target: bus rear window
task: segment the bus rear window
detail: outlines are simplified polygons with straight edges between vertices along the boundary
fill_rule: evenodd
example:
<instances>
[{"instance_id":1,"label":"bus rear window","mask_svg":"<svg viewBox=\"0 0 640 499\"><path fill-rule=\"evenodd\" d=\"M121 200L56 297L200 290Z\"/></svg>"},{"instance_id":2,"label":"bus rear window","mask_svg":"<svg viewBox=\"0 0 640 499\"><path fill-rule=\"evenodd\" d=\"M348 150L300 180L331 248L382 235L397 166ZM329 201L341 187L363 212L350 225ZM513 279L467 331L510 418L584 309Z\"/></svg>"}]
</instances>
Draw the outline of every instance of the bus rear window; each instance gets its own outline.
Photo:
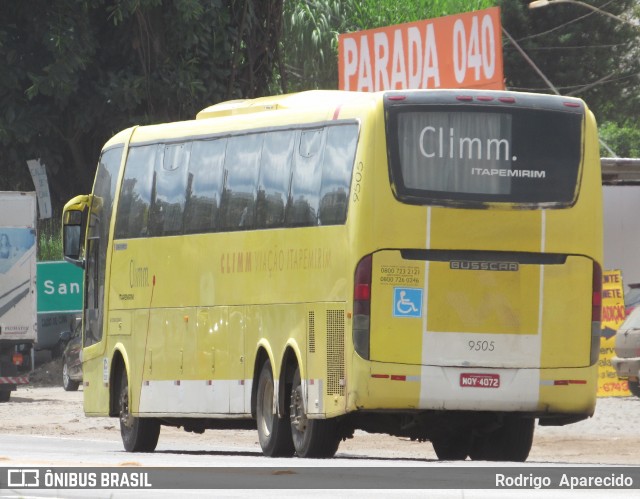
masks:
<instances>
[{"instance_id":1,"label":"bus rear window","mask_svg":"<svg viewBox=\"0 0 640 499\"><path fill-rule=\"evenodd\" d=\"M389 110L387 116L387 136L391 174L397 197L404 202L424 204L458 204L507 203L537 206L541 204L563 206L573 204L576 195L581 152L582 113L533 109L517 109L477 108L465 111L439 106L406 106Z\"/></svg>"}]
</instances>

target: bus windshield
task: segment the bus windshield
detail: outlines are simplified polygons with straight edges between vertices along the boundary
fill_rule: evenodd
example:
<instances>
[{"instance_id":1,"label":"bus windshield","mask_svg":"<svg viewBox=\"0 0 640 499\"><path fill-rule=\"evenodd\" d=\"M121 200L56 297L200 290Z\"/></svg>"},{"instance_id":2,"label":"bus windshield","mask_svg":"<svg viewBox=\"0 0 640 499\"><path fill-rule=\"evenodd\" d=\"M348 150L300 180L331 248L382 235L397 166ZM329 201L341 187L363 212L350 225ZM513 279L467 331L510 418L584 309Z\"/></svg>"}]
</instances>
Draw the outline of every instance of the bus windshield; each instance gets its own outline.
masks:
<instances>
[{"instance_id":1,"label":"bus windshield","mask_svg":"<svg viewBox=\"0 0 640 499\"><path fill-rule=\"evenodd\" d=\"M510 203L534 207L544 203L559 206L571 205L576 197L581 148L582 110L565 111L474 106L471 110L460 111L458 106L397 106L387 113L387 135L391 176L396 189L396 195L401 201L420 204L453 204Z\"/></svg>"}]
</instances>

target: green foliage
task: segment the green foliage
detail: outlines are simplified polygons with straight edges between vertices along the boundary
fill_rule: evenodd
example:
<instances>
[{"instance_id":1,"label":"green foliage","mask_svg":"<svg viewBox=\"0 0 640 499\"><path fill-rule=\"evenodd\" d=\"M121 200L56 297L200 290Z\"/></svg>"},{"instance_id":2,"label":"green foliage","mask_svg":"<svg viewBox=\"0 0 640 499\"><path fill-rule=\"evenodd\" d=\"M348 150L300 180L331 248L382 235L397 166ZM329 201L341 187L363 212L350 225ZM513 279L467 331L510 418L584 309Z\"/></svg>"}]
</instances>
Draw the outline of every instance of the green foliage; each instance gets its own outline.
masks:
<instances>
[{"instance_id":1,"label":"green foliage","mask_svg":"<svg viewBox=\"0 0 640 499\"><path fill-rule=\"evenodd\" d=\"M0 11L0 190L33 190L25 160L39 158L47 166L54 210L74 195L90 191L100 148L113 133L133 125L192 118L203 107L232 98L250 98L277 92L337 87L337 40L340 33L408 22L500 5L503 25L563 94L583 97L601 122L613 122L601 131L619 155L635 155L633 131L640 115L640 93L637 88L640 65L640 30L574 4L553 5L530 11L525 0L250 0L21 0ZM504 46L505 73L509 89L551 92L522 56L506 40ZM640 18L637 0L589 0L590 4L633 20Z\"/></svg>"},{"instance_id":2,"label":"green foliage","mask_svg":"<svg viewBox=\"0 0 640 499\"><path fill-rule=\"evenodd\" d=\"M503 26L559 91L562 95L572 95L584 99L600 121L610 120L621 123L630 120L636 121L640 105L640 94L636 91L640 72L640 28L616 20L580 5L566 3L534 9L527 9L528 2L517 0L497 0L501 9ZM504 47L504 58L505 74L508 88L516 90L549 93L553 92L516 49L505 38ZM618 16L634 19L637 0L589 0L589 4Z\"/></svg>"},{"instance_id":3,"label":"green foliage","mask_svg":"<svg viewBox=\"0 0 640 499\"><path fill-rule=\"evenodd\" d=\"M286 92L318 88L327 89L337 88L338 82L338 34L421 20L491 7L495 3L491 0L414 0L410 2L399 2L395 0L284 0L284 33L282 45L284 64L280 72L282 90Z\"/></svg>"},{"instance_id":4,"label":"green foliage","mask_svg":"<svg viewBox=\"0 0 640 499\"><path fill-rule=\"evenodd\" d=\"M610 148L614 150L619 157L634 158L640 157L640 128L635 124L619 124L612 122L607 122L600 124L599 129L600 136ZM611 155L606 150L602 149L601 156L608 157Z\"/></svg>"},{"instance_id":5,"label":"green foliage","mask_svg":"<svg viewBox=\"0 0 640 499\"><path fill-rule=\"evenodd\" d=\"M117 131L133 125L193 118L201 108L231 98L267 95L274 78L274 61L277 56L282 22L282 0L81 0L21 0L2 10L0 16L0 190L33 189L25 161L38 158L47 166L54 207L58 208L70 197L90 190L99 153L104 142Z\"/></svg>"},{"instance_id":6,"label":"green foliage","mask_svg":"<svg viewBox=\"0 0 640 499\"><path fill-rule=\"evenodd\" d=\"M60 219L59 216L54 218L42 220L38 222L38 234L37 257L37 261L59 261L63 259L63 254Z\"/></svg>"}]
</instances>

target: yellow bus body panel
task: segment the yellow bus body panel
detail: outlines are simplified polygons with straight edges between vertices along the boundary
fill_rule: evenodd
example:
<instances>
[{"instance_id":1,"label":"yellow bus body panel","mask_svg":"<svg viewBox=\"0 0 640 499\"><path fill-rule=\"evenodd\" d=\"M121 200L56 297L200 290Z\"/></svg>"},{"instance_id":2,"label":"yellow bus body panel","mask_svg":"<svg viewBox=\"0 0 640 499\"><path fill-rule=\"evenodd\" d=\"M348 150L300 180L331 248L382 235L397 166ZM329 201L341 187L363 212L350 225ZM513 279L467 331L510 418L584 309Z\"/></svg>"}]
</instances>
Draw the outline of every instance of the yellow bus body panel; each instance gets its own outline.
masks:
<instances>
[{"instance_id":1,"label":"yellow bus body panel","mask_svg":"<svg viewBox=\"0 0 640 499\"><path fill-rule=\"evenodd\" d=\"M284 358L292 351L302 373L309 418L331 417L359 410L468 409L590 414L595 404L596 366L589 365L589 328L585 329L585 317L591 317L591 266L602 262L601 190L595 122L589 111L585 115L584 152L576 202L572 207L533 209L491 205L478 209L410 205L397 201L389 177L382 94L329 93L322 107L318 101L307 109L300 107L305 98L260 100L261 111L244 109L242 102L205 110L195 121L136 128L130 145L273 127L327 122L335 118L359 120L360 132L352 176L346 225L249 231L150 238L112 240L107 271L105 334L102 342L84 349L85 405L91 415L106 415L109 411L109 384L114 352L121 352L129 369L132 413L147 416L249 417L257 356L264 352L271 362L275 381L279 383ZM453 270L449 261L404 257L401 249L462 253L471 251L569 255L562 264L520 264L517 271ZM370 359L366 361L355 352L352 339L354 270L362 256L373 254ZM498 373L513 397L461 386L462 373ZM393 314L403 288L421 291L420 315L402 318ZM127 130L112 139L106 147L127 141ZM524 385L532 389L519 399Z\"/></svg>"}]
</instances>

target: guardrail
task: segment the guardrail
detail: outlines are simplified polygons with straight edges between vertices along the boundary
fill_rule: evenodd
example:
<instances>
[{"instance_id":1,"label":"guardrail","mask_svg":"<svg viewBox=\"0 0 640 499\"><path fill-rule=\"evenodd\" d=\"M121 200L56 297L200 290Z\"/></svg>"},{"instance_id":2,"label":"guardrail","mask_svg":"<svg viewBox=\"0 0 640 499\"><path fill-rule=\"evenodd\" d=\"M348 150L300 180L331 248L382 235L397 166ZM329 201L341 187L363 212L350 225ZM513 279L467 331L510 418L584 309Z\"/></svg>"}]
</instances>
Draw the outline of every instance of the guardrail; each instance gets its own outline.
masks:
<instances>
[{"instance_id":1,"label":"guardrail","mask_svg":"<svg viewBox=\"0 0 640 499\"><path fill-rule=\"evenodd\" d=\"M602 180L602 185L640 185L640 158L601 158Z\"/></svg>"}]
</instances>

